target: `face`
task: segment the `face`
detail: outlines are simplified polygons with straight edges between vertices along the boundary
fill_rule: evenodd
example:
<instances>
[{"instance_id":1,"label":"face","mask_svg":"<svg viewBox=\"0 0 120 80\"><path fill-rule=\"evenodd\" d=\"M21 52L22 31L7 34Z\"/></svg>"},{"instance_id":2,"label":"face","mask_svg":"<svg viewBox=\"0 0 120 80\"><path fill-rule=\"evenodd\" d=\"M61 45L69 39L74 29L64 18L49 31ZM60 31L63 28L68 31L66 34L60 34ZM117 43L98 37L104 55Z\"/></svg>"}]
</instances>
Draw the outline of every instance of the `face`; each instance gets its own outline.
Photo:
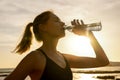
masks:
<instances>
[{"instance_id":1,"label":"face","mask_svg":"<svg viewBox=\"0 0 120 80\"><path fill-rule=\"evenodd\" d=\"M65 31L63 26L66 24L60 20L56 15L52 14L50 14L50 17L46 24L44 24L45 34L46 34L52 37L59 38L65 36Z\"/></svg>"}]
</instances>

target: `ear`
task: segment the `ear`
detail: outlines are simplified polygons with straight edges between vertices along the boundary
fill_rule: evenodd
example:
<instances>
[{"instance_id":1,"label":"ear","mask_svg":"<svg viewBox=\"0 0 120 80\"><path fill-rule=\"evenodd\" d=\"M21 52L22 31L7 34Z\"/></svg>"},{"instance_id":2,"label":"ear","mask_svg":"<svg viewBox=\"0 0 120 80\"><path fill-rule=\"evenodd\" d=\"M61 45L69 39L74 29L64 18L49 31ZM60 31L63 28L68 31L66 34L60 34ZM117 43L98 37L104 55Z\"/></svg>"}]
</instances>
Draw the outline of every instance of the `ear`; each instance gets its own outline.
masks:
<instances>
[{"instance_id":1,"label":"ear","mask_svg":"<svg viewBox=\"0 0 120 80\"><path fill-rule=\"evenodd\" d=\"M47 28L44 24L39 24L39 30L45 32Z\"/></svg>"}]
</instances>

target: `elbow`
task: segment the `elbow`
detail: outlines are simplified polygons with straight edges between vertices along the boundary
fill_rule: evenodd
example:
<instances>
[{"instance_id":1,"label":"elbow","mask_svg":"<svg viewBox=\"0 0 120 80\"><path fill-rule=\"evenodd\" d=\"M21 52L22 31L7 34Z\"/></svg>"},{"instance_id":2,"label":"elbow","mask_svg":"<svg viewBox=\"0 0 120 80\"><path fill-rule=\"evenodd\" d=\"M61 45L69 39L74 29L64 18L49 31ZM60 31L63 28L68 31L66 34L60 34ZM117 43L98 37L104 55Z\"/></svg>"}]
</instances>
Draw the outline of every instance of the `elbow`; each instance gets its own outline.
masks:
<instances>
[{"instance_id":1,"label":"elbow","mask_svg":"<svg viewBox=\"0 0 120 80\"><path fill-rule=\"evenodd\" d=\"M108 59L105 63L105 66L110 64L109 60Z\"/></svg>"},{"instance_id":2,"label":"elbow","mask_svg":"<svg viewBox=\"0 0 120 80\"><path fill-rule=\"evenodd\" d=\"M108 60L100 61L101 65L99 66L106 66L110 64L109 60L107 59Z\"/></svg>"},{"instance_id":3,"label":"elbow","mask_svg":"<svg viewBox=\"0 0 120 80\"><path fill-rule=\"evenodd\" d=\"M107 63L102 64L102 66L105 66L109 65L109 62L105 62Z\"/></svg>"},{"instance_id":4,"label":"elbow","mask_svg":"<svg viewBox=\"0 0 120 80\"><path fill-rule=\"evenodd\" d=\"M110 64L109 59L107 58L104 60L105 64L104 63L105 66Z\"/></svg>"}]
</instances>

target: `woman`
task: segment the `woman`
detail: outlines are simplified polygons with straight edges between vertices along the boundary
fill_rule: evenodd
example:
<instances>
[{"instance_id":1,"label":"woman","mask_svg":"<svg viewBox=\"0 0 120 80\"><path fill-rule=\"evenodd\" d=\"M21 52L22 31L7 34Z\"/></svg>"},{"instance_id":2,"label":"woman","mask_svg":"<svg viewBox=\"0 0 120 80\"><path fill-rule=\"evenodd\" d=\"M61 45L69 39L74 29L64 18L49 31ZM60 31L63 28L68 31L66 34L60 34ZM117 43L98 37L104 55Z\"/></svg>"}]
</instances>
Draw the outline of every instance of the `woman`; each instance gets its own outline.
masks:
<instances>
[{"instance_id":1,"label":"woman","mask_svg":"<svg viewBox=\"0 0 120 80\"><path fill-rule=\"evenodd\" d=\"M26 27L23 37L21 41L18 45L15 50L16 52L21 54L26 51L30 48L32 38L32 34L30 29L32 26L33 32L35 37L38 42L42 41L43 43L43 45L39 48L29 53L19 64L16 68L5 80L23 80L29 75L31 79L32 80L72 80L72 73L70 68L89 68L103 66L107 65L109 62L109 61L103 50L97 41L92 32L89 32L89 37L91 40L91 44L95 52L96 56L96 58L86 57L80 57L68 54L62 54L62 53L57 51L56 48L57 44L59 39L65 36L65 28L64 30L65 23L60 20L53 12L49 11L45 11L39 15L34 19L33 23L29 23ZM75 26L72 32L78 35L84 35L86 31L83 27L84 27L84 24L82 20L81 23L77 20L73 20L72 22L71 20L71 24Z\"/></svg>"}]
</instances>

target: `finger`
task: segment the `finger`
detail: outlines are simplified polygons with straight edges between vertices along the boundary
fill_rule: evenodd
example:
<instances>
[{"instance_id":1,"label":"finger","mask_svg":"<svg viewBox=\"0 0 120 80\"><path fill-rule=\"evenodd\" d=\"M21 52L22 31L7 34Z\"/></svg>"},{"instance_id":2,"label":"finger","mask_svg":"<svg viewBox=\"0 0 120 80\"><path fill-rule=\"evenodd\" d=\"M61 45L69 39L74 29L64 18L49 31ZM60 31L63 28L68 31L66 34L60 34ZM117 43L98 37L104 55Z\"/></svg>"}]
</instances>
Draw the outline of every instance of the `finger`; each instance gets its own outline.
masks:
<instances>
[{"instance_id":1,"label":"finger","mask_svg":"<svg viewBox=\"0 0 120 80\"><path fill-rule=\"evenodd\" d=\"M74 18L73 23L75 26L76 24L76 20Z\"/></svg>"},{"instance_id":2,"label":"finger","mask_svg":"<svg viewBox=\"0 0 120 80\"><path fill-rule=\"evenodd\" d=\"M71 21L71 24L74 25L73 21Z\"/></svg>"},{"instance_id":3,"label":"finger","mask_svg":"<svg viewBox=\"0 0 120 80\"><path fill-rule=\"evenodd\" d=\"M78 18L77 20L77 24L80 25L79 20Z\"/></svg>"},{"instance_id":4,"label":"finger","mask_svg":"<svg viewBox=\"0 0 120 80\"><path fill-rule=\"evenodd\" d=\"M85 25L83 21L84 20L81 20L81 24L84 25Z\"/></svg>"},{"instance_id":5,"label":"finger","mask_svg":"<svg viewBox=\"0 0 120 80\"><path fill-rule=\"evenodd\" d=\"M75 19L72 21L71 22L72 25L76 25L76 21Z\"/></svg>"}]
</instances>

